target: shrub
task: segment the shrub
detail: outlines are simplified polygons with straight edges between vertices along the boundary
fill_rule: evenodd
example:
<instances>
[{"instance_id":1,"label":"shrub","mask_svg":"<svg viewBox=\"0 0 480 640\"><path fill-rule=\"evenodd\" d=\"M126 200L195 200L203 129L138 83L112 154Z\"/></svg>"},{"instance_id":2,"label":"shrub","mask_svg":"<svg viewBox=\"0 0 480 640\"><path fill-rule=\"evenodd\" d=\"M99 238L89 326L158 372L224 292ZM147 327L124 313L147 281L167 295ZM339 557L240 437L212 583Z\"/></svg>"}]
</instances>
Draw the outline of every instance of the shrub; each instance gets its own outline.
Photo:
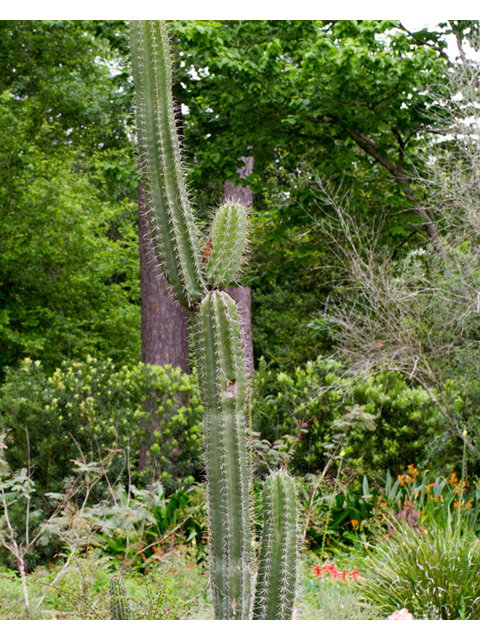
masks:
<instances>
[{"instance_id":1,"label":"shrub","mask_svg":"<svg viewBox=\"0 0 480 640\"><path fill-rule=\"evenodd\" d=\"M194 378L183 374L180 369L153 367L143 365L116 367L110 360L102 361L89 357L86 362L66 361L49 377L44 371L41 362L27 359L16 369L7 369L5 383L0 389L0 410L8 436L7 458L11 467L16 469L32 467L37 489L40 493L61 491L64 479L71 474L71 459L79 459L79 448L85 457L97 459L100 451L121 449L128 452L130 469L136 470L141 445L152 445L152 469L157 478L148 477L143 480L160 479L168 494L199 477L201 469L199 444L202 409L199 404ZM117 478L126 462L119 455L110 469L111 476Z\"/></svg>"},{"instance_id":2,"label":"shrub","mask_svg":"<svg viewBox=\"0 0 480 640\"><path fill-rule=\"evenodd\" d=\"M455 526L450 519L446 526L440 525L431 518L426 527L414 528L399 519L394 523L395 531L381 539L372 549L372 553L366 558L364 571L368 570L368 575L359 577L357 586L369 607L374 613L386 617L395 611L406 607L417 618L438 617L442 619L480 619L480 548L473 532L467 527Z\"/></svg>"},{"instance_id":3,"label":"shrub","mask_svg":"<svg viewBox=\"0 0 480 640\"><path fill-rule=\"evenodd\" d=\"M383 373L364 379L355 379L344 376L339 362L321 357L303 367L298 367L292 375L270 371L263 359L253 381L253 428L257 435L255 445L259 470L275 464L288 462L290 470L300 476L322 470L340 442L345 454L344 467L369 476L383 476L388 469L397 474L410 463L420 464L427 458L438 422L439 416L428 395L423 389L413 386L394 373Z\"/></svg>"}]
</instances>

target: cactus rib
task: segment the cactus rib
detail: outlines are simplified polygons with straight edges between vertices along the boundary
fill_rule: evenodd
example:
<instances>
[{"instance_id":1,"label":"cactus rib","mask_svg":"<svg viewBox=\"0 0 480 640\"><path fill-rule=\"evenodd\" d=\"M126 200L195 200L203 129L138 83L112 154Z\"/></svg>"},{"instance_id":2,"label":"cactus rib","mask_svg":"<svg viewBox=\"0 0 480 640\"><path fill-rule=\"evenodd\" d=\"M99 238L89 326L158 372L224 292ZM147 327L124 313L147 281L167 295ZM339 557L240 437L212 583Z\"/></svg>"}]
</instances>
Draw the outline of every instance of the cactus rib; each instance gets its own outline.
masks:
<instances>
[{"instance_id":1,"label":"cactus rib","mask_svg":"<svg viewBox=\"0 0 480 640\"><path fill-rule=\"evenodd\" d=\"M216 211L210 230L210 238L212 245L211 254L205 270L205 275L208 282L212 287L225 287L232 281L236 274L241 260L247 233L247 214L244 207L239 202L226 202Z\"/></svg>"},{"instance_id":2,"label":"cactus rib","mask_svg":"<svg viewBox=\"0 0 480 640\"><path fill-rule=\"evenodd\" d=\"M216 288L224 287L234 278L241 260L247 233L247 217L245 209L238 203L226 202L217 211L210 230L210 239L202 257L200 250L199 235L187 195L182 169L171 88L172 74L167 29L164 21L133 21L131 27L132 64L137 97L136 113L141 171L147 201L150 207L147 217L159 262L177 300L190 310L191 326L190 336L196 359L201 399L205 409L204 435L210 528L211 570L216 619L247 619L251 617L251 478L246 414L247 390L237 309L233 299ZM255 619L288 619L292 614L296 575L296 515L295 492L292 480L285 473L275 473L266 480L264 492L264 530L254 612ZM128 598L122 595L122 583L118 581L111 584L112 616L128 616ZM203 256L208 260L204 273Z\"/></svg>"},{"instance_id":3,"label":"cactus rib","mask_svg":"<svg viewBox=\"0 0 480 640\"><path fill-rule=\"evenodd\" d=\"M109 584L109 603L111 618L113 620L132 620L133 617L128 594L124 580L120 575L115 575L111 577Z\"/></svg>"}]
</instances>

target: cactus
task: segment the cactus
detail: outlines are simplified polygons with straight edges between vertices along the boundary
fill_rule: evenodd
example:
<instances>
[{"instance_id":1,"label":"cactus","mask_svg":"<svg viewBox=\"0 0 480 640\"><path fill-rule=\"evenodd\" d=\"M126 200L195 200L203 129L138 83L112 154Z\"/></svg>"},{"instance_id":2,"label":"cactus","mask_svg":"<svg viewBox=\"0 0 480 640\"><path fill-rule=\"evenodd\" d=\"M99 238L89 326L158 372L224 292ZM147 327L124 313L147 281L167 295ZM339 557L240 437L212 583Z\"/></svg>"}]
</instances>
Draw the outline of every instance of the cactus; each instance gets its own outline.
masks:
<instances>
[{"instance_id":1,"label":"cactus","mask_svg":"<svg viewBox=\"0 0 480 640\"><path fill-rule=\"evenodd\" d=\"M195 354L202 402L205 408L204 437L210 527L211 573L216 619L249 619L251 615L251 534L252 530L250 457L246 414L247 389L237 309L234 301L224 292L217 290L233 280L240 263L247 233L247 217L245 209L238 203L226 202L217 211L211 226L209 240L202 255L198 233L186 190L175 123L175 115L171 89L172 75L167 28L164 21L133 21L131 27L132 66L137 98L136 114L141 174L149 207L147 215L158 259L175 298L190 311L191 339ZM267 543L282 521L285 527L294 527L284 534L286 559L274 576L261 574L260 583L262 591L258 606L263 618L274 615L276 619L290 617L292 610L292 577L295 573L292 542L295 538L294 491L282 476L288 508L283 509L276 499L265 499L265 566L269 568L276 559ZM266 486L277 487L276 475Z\"/></svg>"},{"instance_id":2,"label":"cactus","mask_svg":"<svg viewBox=\"0 0 480 640\"><path fill-rule=\"evenodd\" d=\"M210 231L211 252L207 263L205 275L210 286L215 287L225 287L232 281L238 269L241 260L247 233L247 214L244 207L239 202L225 202L217 211L214 217Z\"/></svg>"},{"instance_id":3,"label":"cactus","mask_svg":"<svg viewBox=\"0 0 480 640\"><path fill-rule=\"evenodd\" d=\"M253 619L276 620L290 619L292 615L296 584L296 558L297 552L296 529L296 504L295 489L291 478L285 472L278 472L271 475L266 481L263 492L263 504L264 522L260 560L253 614Z\"/></svg>"},{"instance_id":4,"label":"cactus","mask_svg":"<svg viewBox=\"0 0 480 640\"><path fill-rule=\"evenodd\" d=\"M171 88L171 68L168 36L165 24L154 21L133 21L131 30L132 62L136 91L136 111L139 154L147 209L147 216L157 257L167 280L172 288L174 295L181 304L188 307L201 299L205 292L205 286L202 275L202 259L198 234L187 193L180 156L180 150L176 127Z\"/></svg>"},{"instance_id":5,"label":"cactus","mask_svg":"<svg viewBox=\"0 0 480 640\"><path fill-rule=\"evenodd\" d=\"M109 584L109 603L111 618L113 620L132 620L133 618L132 611L130 605L129 598L125 583L123 579L120 575L115 575L111 577Z\"/></svg>"}]
</instances>

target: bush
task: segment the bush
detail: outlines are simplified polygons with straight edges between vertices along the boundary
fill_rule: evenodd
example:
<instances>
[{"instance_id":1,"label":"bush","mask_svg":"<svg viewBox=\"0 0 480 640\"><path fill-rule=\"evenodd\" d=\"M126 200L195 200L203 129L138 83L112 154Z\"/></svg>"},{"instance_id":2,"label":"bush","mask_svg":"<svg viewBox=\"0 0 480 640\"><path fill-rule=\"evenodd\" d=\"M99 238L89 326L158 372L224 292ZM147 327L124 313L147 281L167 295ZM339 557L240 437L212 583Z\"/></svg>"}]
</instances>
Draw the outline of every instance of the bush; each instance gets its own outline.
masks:
<instances>
[{"instance_id":1,"label":"bush","mask_svg":"<svg viewBox=\"0 0 480 640\"><path fill-rule=\"evenodd\" d=\"M480 548L473 532L467 527L455 526L450 519L446 526L440 525L430 518L426 527L414 528L404 521L398 520L392 524L394 531L378 542L366 560L365 568L370 574L358 580L358 588L371 610L386 617L396 611L406 607L416 618L465 619L480 619Z\"/></svg>"},{"instance_id":2,"label":"bush","mask_svg":"<svg viewBox=\"0 0 480 640\"><path fill-rule=\"evenodd\" d=\"M426 391L403 380L397 374L385 372L365 379L355 379L344 376L339 362L321 357L303 367L298 367L293 375L270 371L263 359L253 381L253 429L258 435L256 444L257 464L262 472L264 467L287 461L293 473L300 475L322 471L337 446L341 444L345 454L344 468L373 477L383 476L388 469L396 475L412 462L418 465L427 459L438 424L439 416Z\"/></svg>"},{"instance_id":3,"label":"bush","mask_svg":"<svg viewBox=\"0 0 480 640\"><path fill-rule=\"evenodd\" d=\"M7 369L5 383L0 389L0 410L8 436L7 460L12 468L17 469L32 467L37 489L40 493L62 491L64 478L71 475L72 459L79 459L79 448L86 459L98 459L100 451L121 449L129 454L129 466L119 455L110 468L111 476L117 478L123 467L137 470L139 452L142 446L152 445L152 468L156 479L151 474L143 480L159 479L168 493L194 481L200 475L200 424L202 412L197 393L194 378L168 366L164 368L143 365L116 367L110 360L102 361L88 357L86 362L66 361L49 377L44 371L41 362L27 359L16 369Z\"/></svg>"}]
</instances>

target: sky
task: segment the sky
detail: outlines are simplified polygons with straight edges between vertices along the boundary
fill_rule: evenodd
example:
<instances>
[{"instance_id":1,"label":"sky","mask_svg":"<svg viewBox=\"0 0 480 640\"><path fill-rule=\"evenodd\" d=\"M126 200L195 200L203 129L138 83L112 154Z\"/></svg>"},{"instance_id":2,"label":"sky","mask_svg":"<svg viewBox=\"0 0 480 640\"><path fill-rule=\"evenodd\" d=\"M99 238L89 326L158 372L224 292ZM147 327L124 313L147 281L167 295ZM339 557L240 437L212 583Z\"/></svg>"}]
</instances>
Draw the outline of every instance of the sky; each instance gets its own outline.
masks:
<instances>
[{"instance_id":1,"label":"sky","mask_svg":"<svg viewBox=\"0 0 480 640\"><path fill-rule=\"evenodd\" d=\"M430 19L412 17L399 21L410 31L417 31L426 27L435 28L438 23L444 21L446 18L440 18L434 21ZM448 47L447 53L452 61L457 57L459 53L455 37L451 35L447 37ZM464 49L467 57L473 60L480 61L480 51L474 51L468 44L464 44Z\"/></svg>"}]
</instances>

